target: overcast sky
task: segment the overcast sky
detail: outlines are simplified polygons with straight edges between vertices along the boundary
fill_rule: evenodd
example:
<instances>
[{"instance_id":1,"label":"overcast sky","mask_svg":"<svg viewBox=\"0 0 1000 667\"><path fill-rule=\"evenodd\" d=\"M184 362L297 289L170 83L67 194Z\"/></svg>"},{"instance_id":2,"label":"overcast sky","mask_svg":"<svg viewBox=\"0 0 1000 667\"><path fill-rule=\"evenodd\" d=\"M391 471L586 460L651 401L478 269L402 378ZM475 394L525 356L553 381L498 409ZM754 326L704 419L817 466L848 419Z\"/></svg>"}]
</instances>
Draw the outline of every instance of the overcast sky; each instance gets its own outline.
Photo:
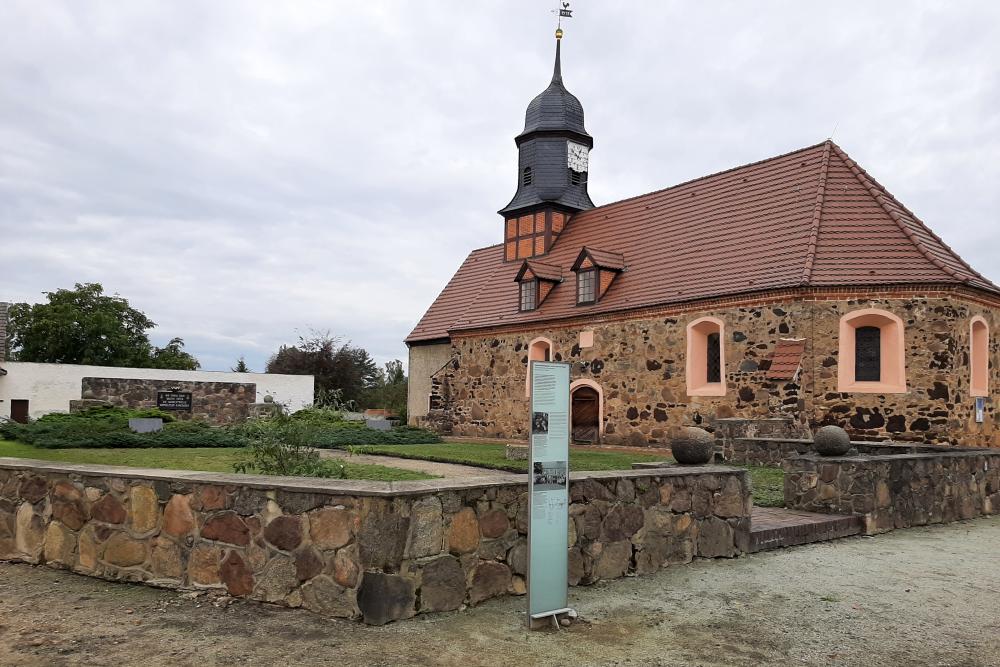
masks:
<instances>
[{"instance_id":1,"label":"overcast sky","mask_svg":"<svg viewBox=\"0 0 1000 667\"><path fill-rule=\"evenodd\" d=\"M180 335L207 370L227 370L241 354L256 371L277 347L309 329L327 330L369 350L379 362L407 357L403 339L470 250L501 241L501 219L496 213L514 194L517 135L529 100L546 86L551 74L555 3L533 1L457 2L91 1L3 0L0 26L0 300L40 302L44 291L95 281L127 298L157 322L156 343ZM977 269L1000 282L1000 2L777 2L579 2L565 28L563 71L566 86L581 99L595 144L590 165L590 193L598 205L832 138Z\"/></svg>"}]
</instances>

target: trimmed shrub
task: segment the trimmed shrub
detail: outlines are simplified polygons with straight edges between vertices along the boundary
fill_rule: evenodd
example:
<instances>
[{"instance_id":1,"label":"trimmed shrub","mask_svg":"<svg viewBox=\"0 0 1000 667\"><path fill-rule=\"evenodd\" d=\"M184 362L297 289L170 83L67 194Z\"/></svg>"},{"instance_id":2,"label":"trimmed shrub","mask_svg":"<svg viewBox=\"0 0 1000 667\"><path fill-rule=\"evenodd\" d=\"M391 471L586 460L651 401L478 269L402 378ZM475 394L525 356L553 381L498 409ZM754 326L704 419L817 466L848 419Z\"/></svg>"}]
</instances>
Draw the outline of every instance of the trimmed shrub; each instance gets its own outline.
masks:
<instances>
[{"instance_id":1,"label":"trimmed shrub","mask_svg":"<svg viewBox=\"0 0 1000 667\"><path fill-rule=\"evenodd\" d=\"M314 436L314 446L322 448L340 448L357 445L421 444L440 443L441 439L438 435L428 430L406 426L400 426L387 431L380 431L372 429L350 427L346 428L326 429L316 432Z\"/></svg>"}]
</instances>

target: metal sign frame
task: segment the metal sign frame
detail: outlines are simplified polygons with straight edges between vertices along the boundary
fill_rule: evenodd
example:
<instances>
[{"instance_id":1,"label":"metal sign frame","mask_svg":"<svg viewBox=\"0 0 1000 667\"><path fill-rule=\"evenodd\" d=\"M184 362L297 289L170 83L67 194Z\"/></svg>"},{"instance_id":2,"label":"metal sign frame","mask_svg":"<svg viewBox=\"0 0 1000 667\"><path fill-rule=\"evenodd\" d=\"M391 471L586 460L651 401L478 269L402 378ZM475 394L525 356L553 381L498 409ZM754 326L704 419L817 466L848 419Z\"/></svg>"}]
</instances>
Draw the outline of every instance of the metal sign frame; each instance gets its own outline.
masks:
<instances>
[{"instance_id":1,"label":"metal sign frame","mask_svg":"<svg viewBox=\"0 0 1000 667\"><path fill-rule=\"evenodd\" d=\"M529 361L531 384L528 421L529 445L527 585L528 627L534 619L551 617L555 624L557 615L571 611L568 606L568 550L567 541L569 510L570 364L559 362ZM533 552L537 557L543 548L550 553L555 544L561 545L561 552L556 546L555 559L545 561L549 569L541 570L541 563L533 565ZM544 593L550 604L536 610L532 605ZM546 523L540 523L542 516L546 516Z\"/></svg>"}]
</instances>

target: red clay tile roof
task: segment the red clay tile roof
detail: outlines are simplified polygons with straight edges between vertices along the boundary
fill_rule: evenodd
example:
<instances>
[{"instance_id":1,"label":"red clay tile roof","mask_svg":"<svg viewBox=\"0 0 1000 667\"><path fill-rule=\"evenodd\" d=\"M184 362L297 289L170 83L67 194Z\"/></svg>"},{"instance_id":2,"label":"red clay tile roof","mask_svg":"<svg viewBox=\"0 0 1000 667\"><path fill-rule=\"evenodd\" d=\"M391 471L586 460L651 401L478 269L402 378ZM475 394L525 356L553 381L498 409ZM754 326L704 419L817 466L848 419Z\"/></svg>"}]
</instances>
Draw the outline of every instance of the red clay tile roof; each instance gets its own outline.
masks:
<instances>
[{"instance_id":1,"label":"red clay tile roof","mask_svg":"<svg viewBox=\"0 0 1000 667\"><path fill-rule=\"evenodd\" d=\"M525 270L530 269L532 273L536 278L556 282L561 282L563 275L562 268L556 265L548 264L533 260L525 260L522 265L517 274L514 280L520 280Z\"/></svg>"},{"instance_id":2,"label":"red clay tile roof","mask_svg":"<svg viewBox=\"0 0 1000 667\"><path fill-rule=\"evenodd\" d=\"M765 375L766 379L793 380L800 366L801 357L805 349L805 339L780 339L776 345L770 359L771 363Z\"/></svg>"},{"instance_id":3,"label":"red clay tile roof","mask_svg":"<svg viewBox=\"0 0 1000 667\"><path fill-rule=\"evenodd\" d=\"M449 337L450 331L536 322L798 286L867 286L893 284L961 284L998 294L1000 289L971 268L830 140L821 144L684 183L674 187L584 211L573 216L544 259L544 263L569 268L585 246L627 258L628 267L596 304L583 308L576 306L573 286L557 285L538 310L519 312L517 288L510 284L522 264L504 262L501 244L473 251L407 338L409 343Z\"/></svg>"}]
</instances>

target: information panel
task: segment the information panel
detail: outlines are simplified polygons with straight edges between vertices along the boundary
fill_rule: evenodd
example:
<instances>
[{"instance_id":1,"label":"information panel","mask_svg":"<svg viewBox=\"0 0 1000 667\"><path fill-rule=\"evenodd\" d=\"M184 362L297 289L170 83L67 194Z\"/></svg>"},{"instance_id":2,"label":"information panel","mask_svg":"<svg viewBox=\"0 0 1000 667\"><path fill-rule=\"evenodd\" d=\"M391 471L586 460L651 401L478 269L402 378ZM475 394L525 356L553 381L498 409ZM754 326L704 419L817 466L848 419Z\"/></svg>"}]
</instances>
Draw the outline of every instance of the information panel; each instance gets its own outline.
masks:
<instances>
[{"instance_id":1,"label":"information panel","mask_svg":"<svg viewBox=\"0 0 1000 667\"><path fill-rule=\"evenodd\" d=\"M530 509L528 535L529 558L528 597L529 616L536 618L568 610L568 552L567 543L568 521L569 446L570 426L569 422L570 366L565 363L531 361L530 441L529 494Z\"/></svg>"}]
</instances>

